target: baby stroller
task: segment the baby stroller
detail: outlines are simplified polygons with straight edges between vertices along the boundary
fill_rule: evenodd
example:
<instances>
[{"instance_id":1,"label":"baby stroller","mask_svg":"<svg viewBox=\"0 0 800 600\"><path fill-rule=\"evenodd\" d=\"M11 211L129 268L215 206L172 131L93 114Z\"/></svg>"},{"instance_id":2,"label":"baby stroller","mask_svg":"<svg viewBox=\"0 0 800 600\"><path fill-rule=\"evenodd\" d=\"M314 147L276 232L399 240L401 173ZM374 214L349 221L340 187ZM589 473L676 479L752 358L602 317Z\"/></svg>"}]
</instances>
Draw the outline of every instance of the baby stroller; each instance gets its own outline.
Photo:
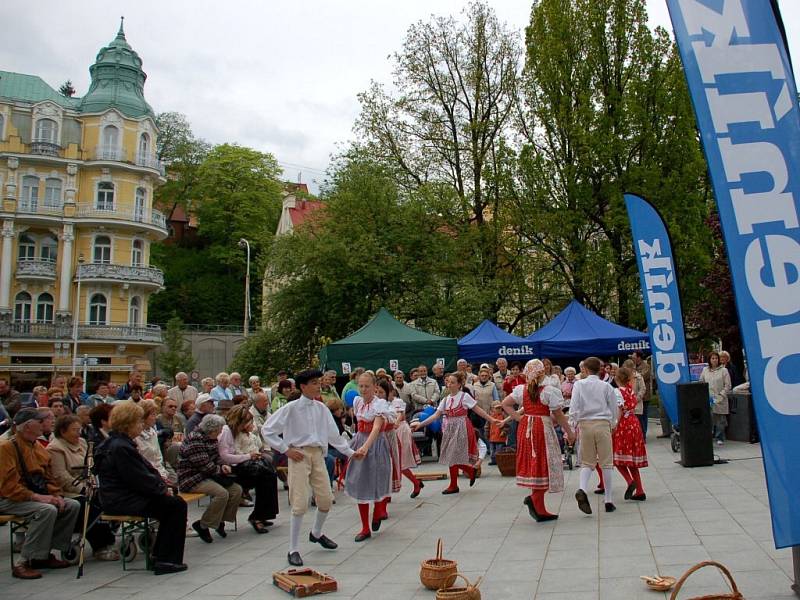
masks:
<instances>
[{"instance_id":1,"label":"baby stroller","mask_svg":"<svg viewBox=\"0 0 800 600\"><path fill-rule=\"evenodd\" d=\"M674 453L678 453L680 450L680 431L678 426L672 423L672 429L670 438L670 442L671 448Z\"/></svg>"},{"instance_id":2,"label":"baby stroller","mask_svg":"<svg viewBox=\"0 0 800 600\"><path fill-rule=\"evenodd\" d=\"M575 466L575 458L576 454L575 447L575 443L571 444L564 442L564 463L565 467L569 470L573 470Z\"/></svg>"}]
</instances>

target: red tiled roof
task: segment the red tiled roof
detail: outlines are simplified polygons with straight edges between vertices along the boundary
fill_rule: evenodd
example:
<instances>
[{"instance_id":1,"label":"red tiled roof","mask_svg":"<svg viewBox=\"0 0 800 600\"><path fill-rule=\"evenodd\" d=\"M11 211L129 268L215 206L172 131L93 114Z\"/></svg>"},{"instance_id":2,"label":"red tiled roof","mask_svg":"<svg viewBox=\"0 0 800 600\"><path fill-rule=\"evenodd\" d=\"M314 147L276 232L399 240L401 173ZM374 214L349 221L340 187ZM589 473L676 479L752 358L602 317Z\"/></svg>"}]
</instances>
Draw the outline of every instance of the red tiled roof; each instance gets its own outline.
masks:
<instances>
[{"instance_id":1,"label":"red tiled roof","mask_svg":"<svg viewBox=\"0 0 800 600\"><path fill-rule=\"evenodd\" d=\"M293 227L296 227L304 222L310 214L323 206L323 202L297 199L295 208L290 208L289 212ZM300 184L304 186L306 184Z\"/></svg>"}]
</instances>

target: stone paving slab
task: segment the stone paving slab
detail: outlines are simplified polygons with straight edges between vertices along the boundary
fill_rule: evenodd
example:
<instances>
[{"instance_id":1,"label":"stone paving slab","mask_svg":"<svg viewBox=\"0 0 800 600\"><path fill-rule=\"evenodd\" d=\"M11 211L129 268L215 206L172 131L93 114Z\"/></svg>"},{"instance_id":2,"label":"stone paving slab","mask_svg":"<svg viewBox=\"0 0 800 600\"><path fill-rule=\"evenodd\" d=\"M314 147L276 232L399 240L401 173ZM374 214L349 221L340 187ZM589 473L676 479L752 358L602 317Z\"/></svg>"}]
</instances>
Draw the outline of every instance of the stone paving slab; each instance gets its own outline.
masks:
<instances>
[{"instance_id":1,"label":"stone paving slab","mask_svg":"<svg viewBox=\"0 0 800 600\"><path fill-rule=\"evenodd\" d=\"M558 521L540 524L533 522L521 502L524 492L490 466L472 489L463 479L459 495L441 496L447 481L428 481L421 496L411 501L407 484L389 506L390 517L370 541L357 545L352 538L360 526L353 502L340 493L325 532L339 543L339 550L331 552L302 541L301 553L307 565L333 575L339 582L340 591L323 596L332 600L433 600L435 595L419 584L419 561L434 556L437 537L445 539L445 555L458 561L461 570L472 582L480 576L483 599L524 600L568 600L664 599L668 595L647 590L638 575L657 574L678 576L698 561L713 559L727 565L747 599L796 598L791 591L791 552L774 549L759 445L730 442L714 450L730 463L688 470L677 464L667 440L655 439L659 427L652 426L649 439L650 467L641 471L649 500L643 503L623 501L623 480L614 476L616 513L603 513L602 497L591 495L592 516L581 514L573 498L578 471L566 471L566 492L547 496L548 509L561 514ZM207 545L197 538L187 538L186 551L187 572L159 577L140 570L123 572L119 563L87 562L84 578L75 580L75 569L47 572L41 580L25 582L10 577L8 529L0 528L0 598L35 600L178 600L186 597L195 600L286 600L291 597L272 585L272 572L287 568L288 509L286 495L281 493L281 514L269 534L259 536L246 525L247 508L239 511L240 530ZM726 591L725 581L718 572L706 567L691 578L681 598ZM420 470L440 470L435 463L424 463ZM201 510L192 503L189 516L194 520ZM142 568L141 556L132 566Z\"/></svg>"}]
</instances>

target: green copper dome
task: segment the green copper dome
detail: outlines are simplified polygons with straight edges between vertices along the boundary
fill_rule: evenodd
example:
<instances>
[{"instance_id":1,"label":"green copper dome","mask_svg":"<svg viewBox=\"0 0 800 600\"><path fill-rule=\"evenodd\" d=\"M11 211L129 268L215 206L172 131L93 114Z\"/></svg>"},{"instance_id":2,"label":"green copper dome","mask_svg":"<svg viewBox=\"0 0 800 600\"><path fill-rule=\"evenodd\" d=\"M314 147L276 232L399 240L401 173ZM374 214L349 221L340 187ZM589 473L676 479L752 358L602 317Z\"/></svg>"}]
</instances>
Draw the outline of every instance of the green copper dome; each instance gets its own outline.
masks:
<instances>
[{"instance_id":1,"label":"green copper dome","mask_svg":"<svg viewBox=\"0 0 800 600\"><path fill-rule=\"evenodd\" d=\"M147 76L142 69L142 62L139 56L126 41L122 21L116 38L98 53L95 64L90 67L91 85L86 95L81 100L80 111L90 113L101 112L113 107L129 117L136 118L147 115L154 117L154 112L144 98L143 87Z\"/></svg>"}]
</instances>

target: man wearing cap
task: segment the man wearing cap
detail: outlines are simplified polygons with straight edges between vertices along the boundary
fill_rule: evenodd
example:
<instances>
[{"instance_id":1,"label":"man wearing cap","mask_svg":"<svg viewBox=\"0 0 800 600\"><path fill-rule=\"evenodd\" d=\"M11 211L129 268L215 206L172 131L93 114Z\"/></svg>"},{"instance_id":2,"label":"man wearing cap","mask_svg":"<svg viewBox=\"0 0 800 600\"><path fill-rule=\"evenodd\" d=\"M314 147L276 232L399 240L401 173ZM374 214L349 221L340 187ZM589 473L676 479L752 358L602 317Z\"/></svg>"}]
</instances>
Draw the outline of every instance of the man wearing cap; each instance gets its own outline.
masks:
<instances>
[{"instance_id":1,"label":"man wearing cap","mask_svg":"<svg viewBox=\"0 0 800 600\"><path fill-rule=\"evenodd\" d=\"M308 506L308 487L312 488L317 507L315 522L309 535L309 542L320 544L325 549L336 549L338 545L322 533L322 528L334 500L324 459L329 444L347 457L353 456L354 452L339 432L331 413L324 403L316 400L320 393L322 371L311 369L298 373L296 380L302 394L300 398L284 405L268 418L261 431L264 441L274 450L288 457L288 479L291 509L290 534L288 560L291 566L302 566L303 562L299 552L299 536L303 518Z\"/></svg>"},{"instance_id":2,"label":"man wearing cap","mask_svg":"<svg viewBox=\"0 0 800 600\"><path fill-rule=\"evenodd\" d=\"M206 393L203 393L198 395L195 401L195 411L187 422L185 429L185 434L187 435L193 431L202 420L205 415L215 413L215 409L214 400L210 394Z\"/></svg>"},{"instance_id":3,"label":"man wearing cap","mask_svg":"<svg viewBox=\"0 0 800 600\"><path fill-rule=\"evenodd\" d=\"M42 422L44 415L35 408L24 408L13 417L16 433L12 440L0 443L0 514L11 514L25 518L27 522L27 533L20 553L21 561L13 567L12 576L22 579L37 579L43 576L37 569L57 569L70 567L70 563L56 558L50 551L57 548L62 554L70 548L71 536L80 512L80 505L76 500L62 496L60 487L50 473L50 454L36 441L42 434Z\"/></svg>"}]
</instances>

